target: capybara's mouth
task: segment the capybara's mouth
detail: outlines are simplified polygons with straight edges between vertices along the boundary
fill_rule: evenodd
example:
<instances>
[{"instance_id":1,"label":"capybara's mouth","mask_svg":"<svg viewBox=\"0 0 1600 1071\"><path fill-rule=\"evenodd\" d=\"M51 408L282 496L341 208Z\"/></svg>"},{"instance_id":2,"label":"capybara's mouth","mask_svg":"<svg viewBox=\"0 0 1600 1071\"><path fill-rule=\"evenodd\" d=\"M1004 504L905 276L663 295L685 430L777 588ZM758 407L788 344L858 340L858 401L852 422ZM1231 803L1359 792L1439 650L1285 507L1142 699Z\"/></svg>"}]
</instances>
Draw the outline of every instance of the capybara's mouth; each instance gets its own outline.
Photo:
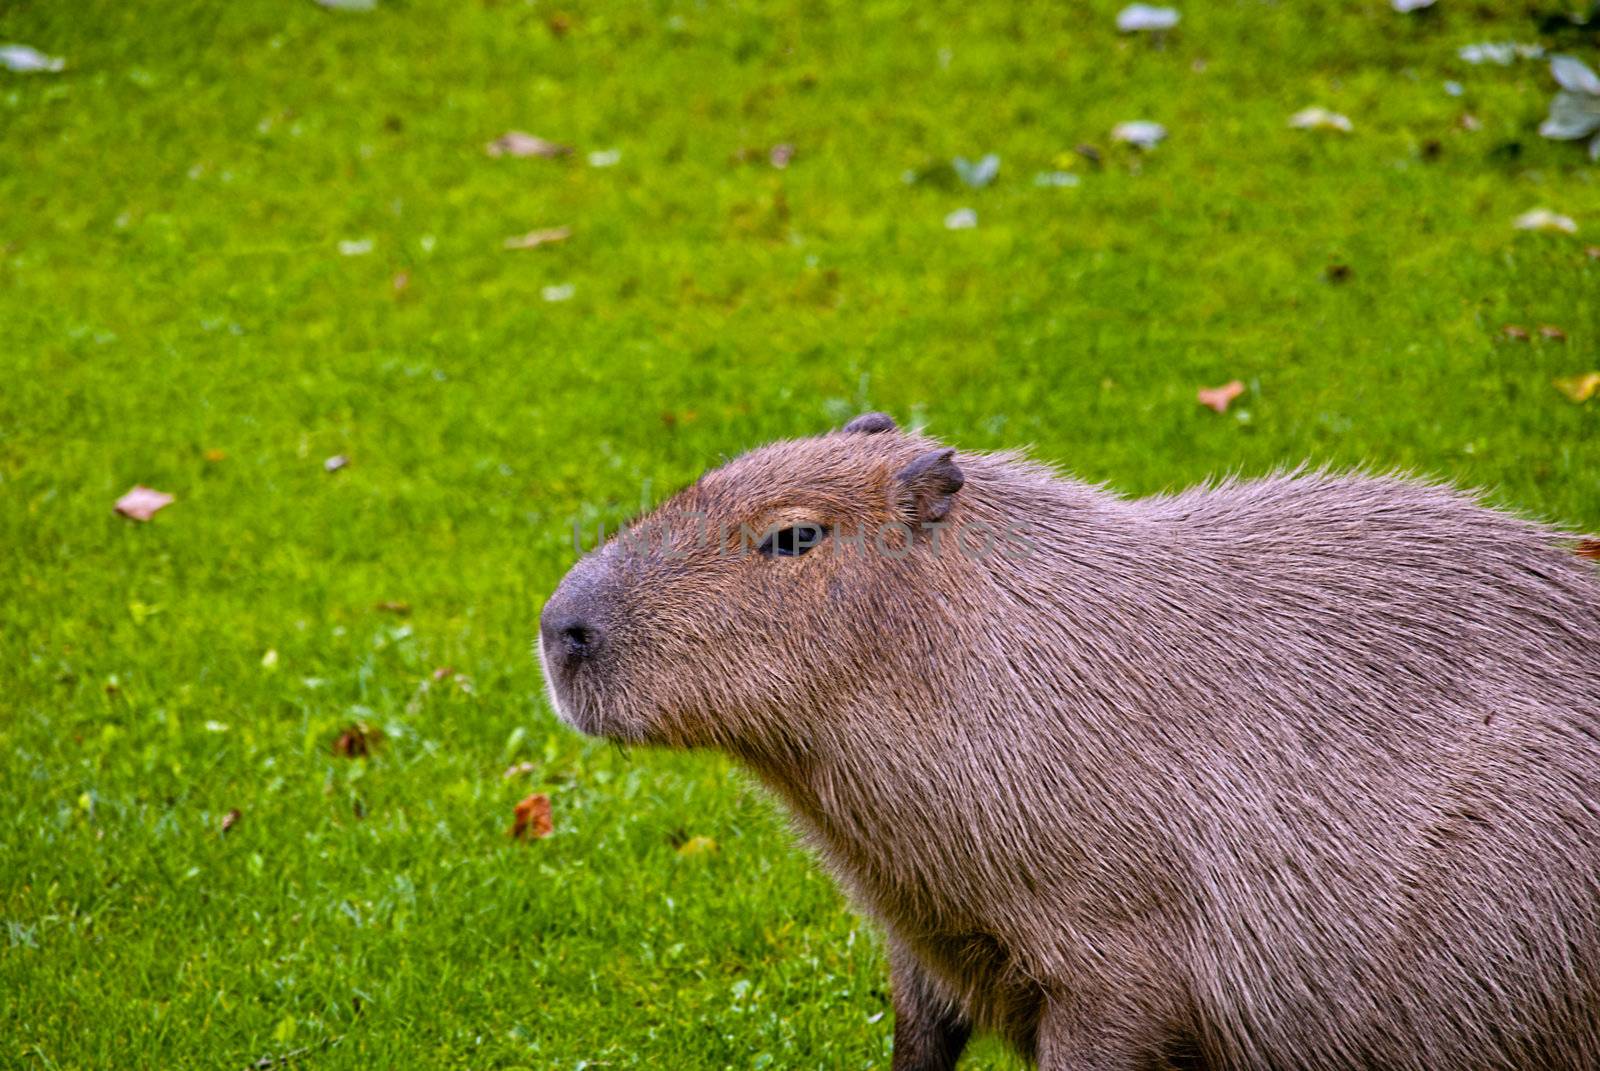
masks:
<instances>
[{"instance_id":1,"label":"capybara's mouth","mask_svg":"<svg viewBox=\"0 0 1600 1071\"><path fill-rule=\"evenodd\" d=\"M546 652L543 636L537 642L539 658L549 700L559 718L569 726L586 735L622 741L636 740L638 733L631 731L616 715L607 716L608 705L595 692L594 682L587 678L592 676L592 666L552 663Z\"/></svg>"}]
</instances>

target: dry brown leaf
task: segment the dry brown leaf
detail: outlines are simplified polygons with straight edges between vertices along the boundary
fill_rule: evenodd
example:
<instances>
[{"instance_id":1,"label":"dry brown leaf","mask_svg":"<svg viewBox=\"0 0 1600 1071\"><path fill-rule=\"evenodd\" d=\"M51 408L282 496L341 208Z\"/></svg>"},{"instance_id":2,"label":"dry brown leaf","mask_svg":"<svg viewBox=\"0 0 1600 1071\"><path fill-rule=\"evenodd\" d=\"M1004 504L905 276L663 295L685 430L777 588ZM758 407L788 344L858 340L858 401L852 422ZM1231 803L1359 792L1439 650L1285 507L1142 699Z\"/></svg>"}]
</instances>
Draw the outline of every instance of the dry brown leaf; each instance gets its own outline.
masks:
<instances>
[{"instance_id":1,"label":"dry brown leaf","mask_svg":"<svg viewBox=\"0 0 1600 1071\"><path fill-rule=\"evenodd\" d=\"M391 613L401 616L409 616L412 611L411 605L403 601L391 600L389 601L381 601L373 604L373 609L382 612Z\"/></svg>"},{"instance_id":2,"label":"dry brown leaf","mask_svg":"<svg viewBox=\"0 0 1600 1071\"><path fill-rule=\"evenodd\" d=\"M528 133L512 130L486 145L486 152L492 157L509 156L523 158L529 157L552 158L570 155L573 151L571 146L556 143Z\"/></svg>"},{"instance_id":3,"label":"dry brown leaf","mask_svg":"<svg viewBox=\"0 0 1600 1071\"><path fill-rule=\"evenodd\" d=\"M1538 331L1541 337L1547 340L1552 341L1565 342L1567 338L1565 331L1556 325L1550 324L1544 324L1539 327Z\"/></svg>"},{"instance_id":4,"label":"dry brown leaf","mask_svg":"<svg viewBox=\"0 0 1600 1071\"><path fill-rule=\"evenodd\" d=\"M236 808L229 810L224 816L221 822L221 832L225 834L238 824L242 816L241 811Z\"/></svg>"},{"instance_id":5,"label":"dry brown leaf","mask_svg":"<svg viewBox=\"0 0 1600 1071\"><path fill-rule=\"evenodd\" d=\"M136 485L116 501L114 508L117 513L137 521L147 521L157 512L175 501L175 496L140 485Z\"/></svg>"},{"instance_id":6,"label":"dry brown leaf","mask_svg":"<svg viewBox=\"0 0 1600 1071\"><path fill-rule=\"evenodd\" d=\"M1586 402L1600 390L1600 372L1590 372L1588 373L1560 378L1553 381L1555 386L1574 403Z\"/></svg>"},{"instance_id":7,"label":"dry brown leaf","mask_svg":"<svg viewBox=\"0 0 1600 1071\"><path fill-rule=\"evenodd\" d=\"M543 794L532 794L516 804L514 811L514 824L508 835L515 839L537 839L549 836L553 831L550 800L548 796Z\"/></svg>"},{"instance_id":8,"label":"dry brown leaf","mask_svg":"<svg viewBox=\"0 0 1600 1071\"><path fill-rule=\"evenodd\" d=\"M1592 560L1600 561L1600 539L1587 538L1579 541L1575 552L1580 556Z\"/></svg>"},{"instance_id":9,"label":"dry brown leaf","mask_svg":"<svg viewBox=\"0 0 1600 1071\"><path fill-rule=\"evenodd\" d=\"M1528 341L1532 338L1530 332L1525 328L1519 325L1511 324L1507 324L1502 326L1501 333L1505 339L1516 341Z\"/></svg>"},{"instance_id":10,"label":"dry brown leaf","mask_svg":"<svg viewBox=\"0 0 1600 1071\"><path fill-rule=\"evenodd\" d=\"M434 682L441 682L456 675L456 669L452 666L444 666L435 668L431 675Z\"/></svg>"},{"instance_id":11,"label":"dry brown leaf","mask_svg":"<svg viewBox=\"0 0 1600 1071\"><path fill-rule=\"evenodd\" d=\"M383 734L380 729L363 722L359 722L344 729L333 743L332 750L335 755L347 758L355 758L366 757L375 751L383 739Z\"/></svg>"},{"instance_id":12,"label":"dry brown leaf","mask_svg":"<svg viewBox=\"0 0 1600 1071\"><path fill-rule=\"evenodd\" d=\"M1225 412L1232 401L1242 394L1246 388L1242 381L1235 379L1219 387L1199 389L1197 399L1199 403L1210 408L1219 413Z\"/></svg>"},{"instance_id":13,"label":"dry brown leaf","mask_svg":"<svg viewBox=\"0 0 1600 1071\"><path fill-rule=\"evenodd\" d=\"M523 235L509 237L504 240L503 245L505 249L531 249L564 241L570 238L572 232L570 226L560 226L552 228L534 230Z\"/></svg>"}]
</instances>

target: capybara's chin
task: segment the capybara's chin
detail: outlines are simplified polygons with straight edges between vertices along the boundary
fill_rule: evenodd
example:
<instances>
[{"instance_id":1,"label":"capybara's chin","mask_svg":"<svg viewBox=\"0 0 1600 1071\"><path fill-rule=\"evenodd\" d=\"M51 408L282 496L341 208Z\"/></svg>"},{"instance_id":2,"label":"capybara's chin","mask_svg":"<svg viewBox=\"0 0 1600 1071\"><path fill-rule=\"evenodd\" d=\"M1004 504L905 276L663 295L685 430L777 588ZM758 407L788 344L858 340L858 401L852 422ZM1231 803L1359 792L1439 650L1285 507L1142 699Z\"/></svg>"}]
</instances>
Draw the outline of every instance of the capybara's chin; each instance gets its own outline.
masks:
<instances>
[{"instance_id":1,"label":"capybara's chin","mask_svg":"<svg viewBox=\"0 0 1600 1071\"><path fill-rule=\"evenodd\" d=\"M558 716L565 724L586 735L626 743L643 743L647 737L639 725L626 716L624 705L607 699L607 688L596 679L595 667L563 668L552 664L546 652L542 636L538 643L538 653L550 703Z\"/></svg>"}]
</instances>

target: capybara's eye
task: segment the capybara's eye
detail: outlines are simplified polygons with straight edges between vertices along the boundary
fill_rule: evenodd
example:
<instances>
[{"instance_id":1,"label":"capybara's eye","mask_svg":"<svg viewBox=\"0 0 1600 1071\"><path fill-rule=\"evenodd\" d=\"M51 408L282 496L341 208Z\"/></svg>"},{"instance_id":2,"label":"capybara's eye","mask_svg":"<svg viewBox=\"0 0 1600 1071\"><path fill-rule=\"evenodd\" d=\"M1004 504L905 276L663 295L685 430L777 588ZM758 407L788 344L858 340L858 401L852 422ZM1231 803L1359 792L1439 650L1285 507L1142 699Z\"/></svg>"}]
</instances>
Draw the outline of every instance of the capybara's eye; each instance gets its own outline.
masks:
<instances>
[{"instance_id":1,"label":"capybara's eye","mask_svg":"<svg viewBox=\"0 0 1600 1071\"><path fill-rule=\"evenodd\" d=\"M778 531L767 537L759 548L761 554L770 557L792 557L801 555L818 545L829 534L826 527L814 524L802 524Z\"/></svg>"}]
</instances>

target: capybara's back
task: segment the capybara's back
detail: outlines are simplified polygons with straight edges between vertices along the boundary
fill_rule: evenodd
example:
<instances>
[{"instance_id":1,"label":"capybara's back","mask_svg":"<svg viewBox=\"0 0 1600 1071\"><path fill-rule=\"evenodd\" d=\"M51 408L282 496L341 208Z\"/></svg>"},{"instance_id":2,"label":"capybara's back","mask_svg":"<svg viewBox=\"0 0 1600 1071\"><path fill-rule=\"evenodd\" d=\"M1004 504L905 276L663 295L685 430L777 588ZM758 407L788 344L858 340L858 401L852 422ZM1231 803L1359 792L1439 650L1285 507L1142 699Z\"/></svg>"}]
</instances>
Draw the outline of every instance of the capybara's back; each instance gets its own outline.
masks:
<instances>
[{"instance_id":1,"label":"capybara's back","mask_svg":"<svg viewBox=\"0 0 1600 1071\"><path fill-rule=\"evenodd\" d=\"M1156 778L1144 803L1165 813L1193 899L1194 989L1209 1062L1233 1068L1600 1068L1600 587L1593 570L1548 530L1482 506L1450 490L1401 480L1311 475L1237 484L1126 504L1148 526L1149 546L1125 548L1126 579L1108 585L1128 618L1093 642L1113 679L1133 682L1122 701L1157 715L1137 744L1149 769L1184 770L1166 801Z\"/></svg>"},{"instance_id":2,"label":"capybara's back","mask_svg":"<svg viewBox=\"0 0 1600 1071\"><path fill-rule=\"evenodd\" d=\"M1298 473L1131 501L1014 456L958 453L872 414L831 435L770 445L719 468L574 568L544 611L540 638L552 694L562 715L585 731L636 742L725 749L742 758L793 810L799 825L854 898L887 929L895 987L897 1071L952 1068L972 1029L995 1030L1046 1069L1129 1071L1166 1067L1276 1071L1600 1069L1600 578L1564 534L1437 486L1399 478Z\"/></svg>"}]
</instances>

